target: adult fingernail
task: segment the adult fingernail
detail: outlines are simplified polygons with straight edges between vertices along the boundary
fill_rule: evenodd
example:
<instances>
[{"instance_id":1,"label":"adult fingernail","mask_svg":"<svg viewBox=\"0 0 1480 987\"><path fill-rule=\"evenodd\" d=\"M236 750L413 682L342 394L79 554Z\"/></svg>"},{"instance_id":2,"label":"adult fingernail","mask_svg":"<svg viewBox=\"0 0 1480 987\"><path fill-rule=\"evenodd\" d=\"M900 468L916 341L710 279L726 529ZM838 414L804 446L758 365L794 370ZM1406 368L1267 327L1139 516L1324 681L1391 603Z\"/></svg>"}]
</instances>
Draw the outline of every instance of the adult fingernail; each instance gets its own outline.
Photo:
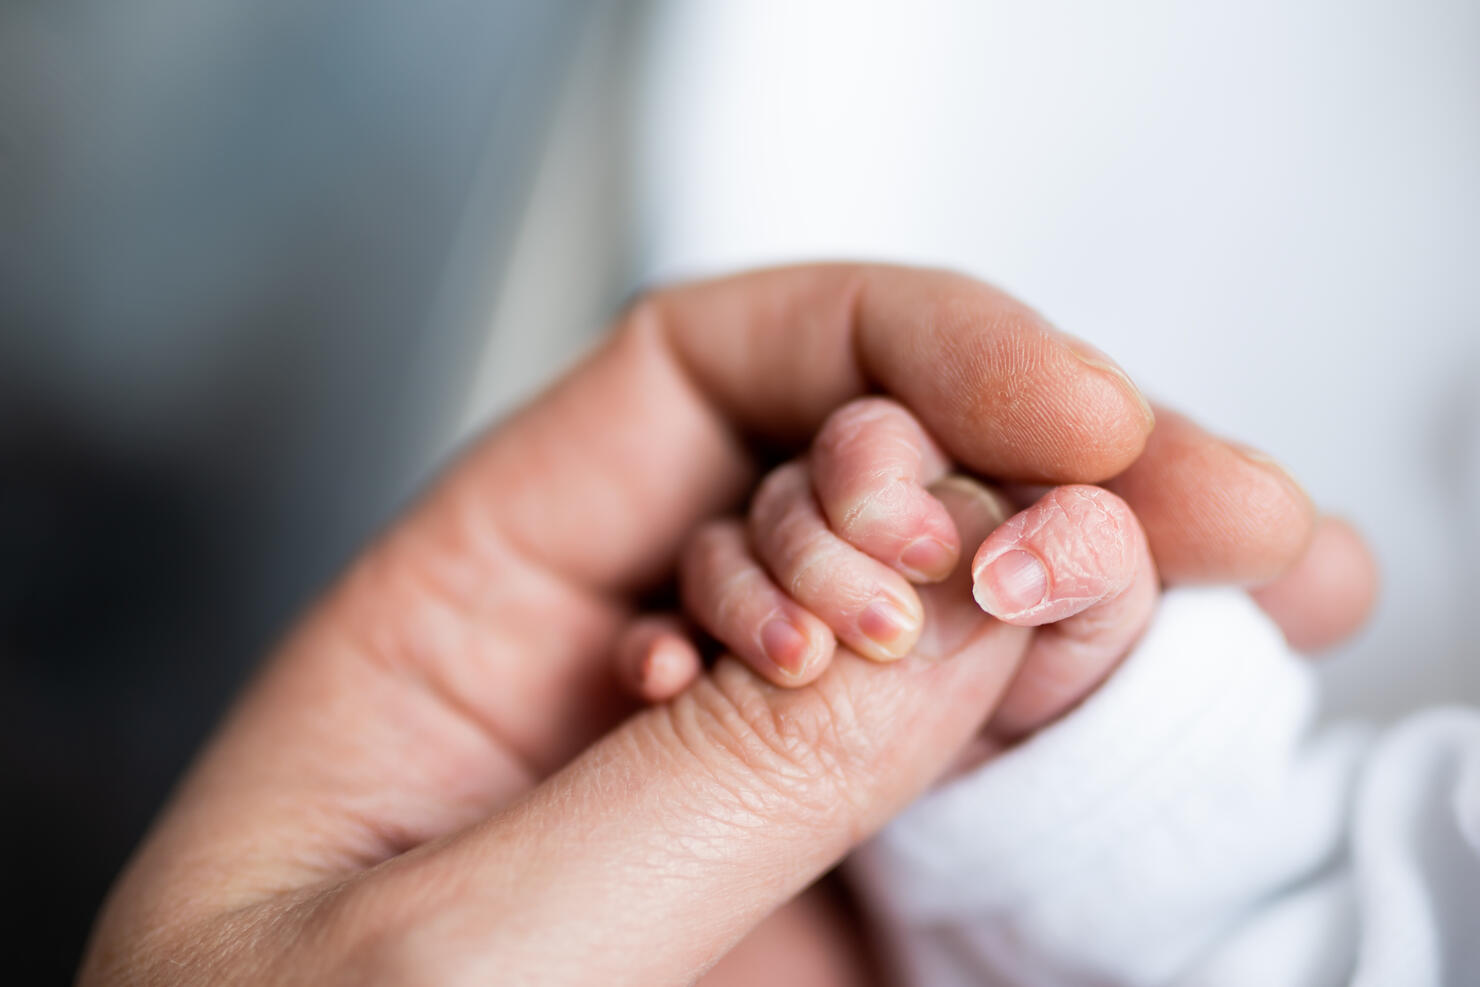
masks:
<instances>
[{"instance_id":1,"label":"adult fingernail","mask_svg":"<svg viewBox=\"0 0 1480 987\"><path fill-rule=\"evenodd\" d=\"M943 542L932 536L922 536L906 547L899 557L900 564L906 571L909 578L919 581L928 581L941 579L948 575L954 566L955 559L953 550Z\"/></svg>"},{"instance_id":2,"label":"adult fingernail","mask_svg":"<svg viewBox=\"0 0 1480 987\"><path fill-rule=\"evenodd\" d=\"M1240 443L1229 443L1236 452L1246 460L1259 467L1277 474L1303 495L1309 497L1303 486L1284 465L1263 451Z\"/></svg>"},{"instance_id":3,"label":"adult fingernail","mask_svg":"<svg viewBox=\"0 0 1480 987\"><path fill-rule=\"evenodd\" d=\"M777 616L763 626L760 636L761 645L768 658L782 671L792 676L798 676L806 669L810 651L806 637L792 622Z\"/></svg>"},{"instance_id":4,"label":"adult fingernail","mask_svg":"<svg viewBox=\"0 0 1480 987\"><path fill-rule=\"evenodd\" d=\"M884 656L895 658L903 657L912 645L920 622L910 617L905 611L891 600L881 598L873 601L858 617L859 628L865 636L875 643Z\"/></svg>"},{"instance_id":5,"label":"adult fingernail","mask_svg":"<svg viewBox=\"0 0 1480 987\"><path fill-rule=\"evenodd\" d=\"M1048 591L1048 575L1042 563L1032 554L1026 551L1015 549L1004 553L974 574L973 596L984 611L1000 618L1008 618L1020 615L1042 603Z\"/></svg>"},{"instance_id":6,"label":"adult fingernail","mask_svg":"<svg viewBox=\"0 0 1480 987\"><path fill-rule=\"evenodd\" d=\"M1109 356L1086 342L1073 336L1063 335L1064 341L1071 351L1081 362L1095 370L1110 375L1123 384L1125 389L1138 403L1146 422L1148 429L1155 426L1155 414L1142 392L1123 369L1118 366Z\"/></svg>"}]
</instances>

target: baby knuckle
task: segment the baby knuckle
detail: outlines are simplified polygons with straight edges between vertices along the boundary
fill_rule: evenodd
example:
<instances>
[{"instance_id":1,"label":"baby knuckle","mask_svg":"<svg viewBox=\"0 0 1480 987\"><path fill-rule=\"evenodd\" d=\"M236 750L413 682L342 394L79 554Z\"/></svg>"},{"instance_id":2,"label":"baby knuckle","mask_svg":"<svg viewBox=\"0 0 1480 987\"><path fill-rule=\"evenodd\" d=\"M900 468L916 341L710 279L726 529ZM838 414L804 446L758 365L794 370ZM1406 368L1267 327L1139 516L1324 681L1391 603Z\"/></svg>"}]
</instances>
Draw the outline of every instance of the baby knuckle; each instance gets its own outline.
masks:
<instances>
[{"instance_id":1,"label":"baby knuckle","mask_svg":"<svg viewBox=\"0 0 1480 987\"><path fill-rule=\"evenodd\" d=\"M776 532L805 525L815 520L815 514L809 510L811 503L809 480L805 466L799 463L791 463L774 470L762 481L753 498L749 518L750 527L756 532Z\"/></svg>"},{"instance_id":2,"label":"baby knuckle","mask_svg":"<svg viewBox=\"0 0 1480 987\"><path fill-rule=\"evenodd\" d=\"M828 555L833 537L823 524L814 517L808 517L803 509L795 509L776 519L770 527L756 526L756 539L761 544L766 561L788 591L795 595L799 575L816 564L819 559Z\"/></svg>"},{"instance_id":3,"label":"baby knuckle","mask_svg":"<svg viewBox=\"0 0 1480 987\"><path fill-rule=\"evenodd\" d=\"M814 536L794 546L784 564L784 588L791 597L804 605L836 593L839 581L845 575L836 570L832 553L827 550L822 538Z\"/></svg>"},{"instance_id":4,"label":"baby knuckle","mask_svg":"<svg viewBox=\"0 0 1480 987\"><path fill-rule=\"evenodd\" d=\"M914 419L906 409L891 399L878 397L863 397L850 402L835 410L822 425L814 441L814 450L826 460L837 460L846 458L863 443L875 438L881 430L912 423Z\"/></svg>"},{"instance_id":5,"label":"baby knuckle","mask_svg":"<svg viewBox=\"0 0 1480 987\"><path fill-rule=\"evenodd\" d=\"M693 532L684 546L680 559L680 570L687 575L705 573L721 568L726 559L733 553L736 543L735 531L728 522L716 521L704 524Z\"/></svg>"},{"instance_id":6,"label":"baby knuckle","mask_svg":"<svg viewBox=\"0 0 1480 987\"><path fill-rule=\"evenodd\" d=\"M840 508L835 524L840 535L856 546L872 545L876 542L887 545L902 539L914 521L916 504L912 484L896 476L881 474L870 477L867 485L860 488Z\"/></svg>"}]
</instances>

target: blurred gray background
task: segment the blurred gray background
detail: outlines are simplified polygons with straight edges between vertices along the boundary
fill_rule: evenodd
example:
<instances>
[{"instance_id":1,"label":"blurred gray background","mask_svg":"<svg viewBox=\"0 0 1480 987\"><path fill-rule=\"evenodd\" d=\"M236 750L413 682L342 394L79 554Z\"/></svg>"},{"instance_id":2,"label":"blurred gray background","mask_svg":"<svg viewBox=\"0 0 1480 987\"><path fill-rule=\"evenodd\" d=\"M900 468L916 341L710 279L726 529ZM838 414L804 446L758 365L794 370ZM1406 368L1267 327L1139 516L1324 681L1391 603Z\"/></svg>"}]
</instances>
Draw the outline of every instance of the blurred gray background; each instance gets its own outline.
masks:
<instances>
[{"instance_id":1,"label":"blurred gray background","mask_svg":"<svg viewBox=\"0 0 1480 987\"><path fill-rule=\"evenodd\" d=\"M542 0L14 0L0 4L0 711L11 897L26 903L13 934L24 980L66 979L100 896L221 707L292 617L456 445L542 384L640 283L740 267L840 255L949 266L995 281L1113 355L1147 391L1284 460L1323 506L1351 517L1372 537L1388 581L1373 626L1322 665L1332 714L1386 719L1421 705L1480 700L1479 619L1472 598L1480 566L1480 36L1480 7L1471 0L1225 0L1213 3L977 0Z\"/></svg>"},{"instance_id":2,"label":"blurred gray background","mask_svg":"<svg viewBox=\"0 0 1480 987\"><path fill-rule=\"evenodd\" d=\"M235 688L287 622L410 492L448 441L485 338L487 318L574 60L594 43L617 36L610 15L584 0L533 3L471 0L44 0L0 7L0 728L7 893L22 906L7 934L29 982L67 979L102 893L174 779ZM619 296L628 286L615 273L597 290Z\"/></svg>"}]
</instances>

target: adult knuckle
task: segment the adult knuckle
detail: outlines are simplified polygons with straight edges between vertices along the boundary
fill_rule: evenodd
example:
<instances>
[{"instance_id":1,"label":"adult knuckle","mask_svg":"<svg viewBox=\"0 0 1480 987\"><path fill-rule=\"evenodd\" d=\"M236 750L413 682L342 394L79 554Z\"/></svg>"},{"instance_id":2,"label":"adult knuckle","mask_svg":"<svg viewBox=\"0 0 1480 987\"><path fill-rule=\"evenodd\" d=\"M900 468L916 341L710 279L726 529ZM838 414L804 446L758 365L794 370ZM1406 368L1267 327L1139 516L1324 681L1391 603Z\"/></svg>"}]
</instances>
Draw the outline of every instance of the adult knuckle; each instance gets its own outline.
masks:
<instances>
[{"instance_id":1,"label":"adult knuckle","mask_svg":"<svg viewBox=\"0 0 1480 987\"><path fill-rule=\"evenodd\" d=\"M772 819L780 815L824 828L836 819L840 808L853 804L860 774L858 717L848 701L821 687L785 693L765 685L737 666L724 664L702 685L685 694L685 701L673 707L674 731L682 745L705 764L713 778L728 792L736 807L751 816Z\"/></svg>"}]
</instances>

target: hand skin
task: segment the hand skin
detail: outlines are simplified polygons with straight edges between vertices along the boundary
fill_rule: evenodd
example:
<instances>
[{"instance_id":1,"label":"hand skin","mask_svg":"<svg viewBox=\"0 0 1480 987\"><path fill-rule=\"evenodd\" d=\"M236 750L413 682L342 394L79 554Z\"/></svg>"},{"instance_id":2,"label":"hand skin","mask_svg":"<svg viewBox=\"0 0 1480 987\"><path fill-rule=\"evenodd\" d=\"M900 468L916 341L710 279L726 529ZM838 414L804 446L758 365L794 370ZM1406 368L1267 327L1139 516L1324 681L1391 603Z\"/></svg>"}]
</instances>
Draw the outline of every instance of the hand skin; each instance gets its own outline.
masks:
<instances>
[{"instance_id":1,"label":"hand skin","mask_svg":"<svg viewBox=\"0 0 1480 987\"><path fill-rule=\"evenodd\" d=\"M1145 448L1152 421L1126 378L999 292L954 274L870 266L831 265L775 270L655 293L628 311L601 348L546 394L479 443L311 609L256 678L191 769L105 904L79 977L82 983L689 983L930 783L989 715L1033 631L981 620L935 652L881 667L844 652L807 688L781 690L724 661L675 702L630 716L610 678L610 650L639 593L671 572L683 537L698 521L731 510L748 494L758 468L750 448L804 441L834 408L872 389L890 393L917 414L955 460L973 472L1031 483L1097 482L1132 469L1122 494L1146 527L1154 556L1179 560L1178 578L1209 580L1288 571L1309 543L1313 515L1303 494L1278 471L1208 440L1191 446L1205 472L1184 470L1182 445ZM1241 492L1256 497L1259 518L1243 515ZM1156 482L1163 475L1182 499L1172 504ZM1183 511L1202 522L1181 530Z\"/></svg>"},{"instance_id":2,"label":"hand skin","mask_svg":"<svg viewBox=\"0 0 1480 987\"><path fill-rule=\"evenodd\" d=\"M962 539L935 487L974 481L947 474L953 463L906 408L887 398L865 396L831 413L806 454L773 469L759 484L744 520L724 518L699 526L680 555L679 574L686 616L774 685L803 686L823 673L839 642L863 657L886 663L912 653L924 629L925 609L916 588L947 577L960 560ZM1005 623L1044 628L1033 640L987 728L993 742L1004 745L1042 728L1082 700L1113 670L1143 632L1153 611L1159 583L1144 532L1128 506L1114 494L1098 486L1070 485L1051 488L1018 512L1001 497L1001 523L975 550L971 564L976 600L984 611ZM701 655L676 619L640 617L616 645L616 674L633 695L648 702L668 701L702 673ZM1025 560L1040 578L1016 586L1002 565ZM780 640L793 646L784 656L773 652L778 621L793 630Z\"/></svg>"}]
</instances>

